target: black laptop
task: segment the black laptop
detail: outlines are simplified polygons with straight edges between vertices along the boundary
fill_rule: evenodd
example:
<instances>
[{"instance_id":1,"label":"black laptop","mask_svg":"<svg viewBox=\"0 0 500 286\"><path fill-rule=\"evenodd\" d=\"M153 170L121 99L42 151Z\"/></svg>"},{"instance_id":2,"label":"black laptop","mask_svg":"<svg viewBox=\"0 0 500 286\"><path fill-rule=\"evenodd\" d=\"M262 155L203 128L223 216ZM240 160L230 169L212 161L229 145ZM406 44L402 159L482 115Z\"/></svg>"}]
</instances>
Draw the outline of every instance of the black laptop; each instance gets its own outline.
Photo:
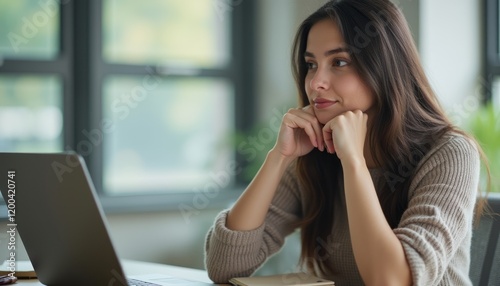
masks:
<instances>
[{"instance_id":1,"label":"black laptop","mask_svg":"<svg viewBox=\"0 0 500 286\"><path fill-rule=\"evenodd\" d=\"M77 153L68 152L55 154L11 153L0 153L0 188L8 209L8 224L15 224L40 282L47 285L116 285L214 285L169 276L159 277L153 281L139 279L126 279L107 230L106 220L84 161Z\"/></svg>"}]
</instances>

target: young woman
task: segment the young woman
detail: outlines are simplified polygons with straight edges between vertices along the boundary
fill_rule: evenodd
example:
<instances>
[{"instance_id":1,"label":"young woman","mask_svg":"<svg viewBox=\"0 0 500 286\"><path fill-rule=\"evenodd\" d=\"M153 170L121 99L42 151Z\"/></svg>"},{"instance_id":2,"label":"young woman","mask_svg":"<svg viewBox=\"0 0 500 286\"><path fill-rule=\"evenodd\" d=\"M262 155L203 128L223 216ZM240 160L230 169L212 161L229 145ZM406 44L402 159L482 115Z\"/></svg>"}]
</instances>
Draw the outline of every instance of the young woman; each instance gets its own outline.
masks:
<instances>
[{"instance_id":1,"label":"young woman","mask_svg":"<svg viewBox=\"0 0 500 286\"><path fill-rule=\"evenodd\" d=\"M471 234L479 180L480 151L472 139L452 125L439 105L421 66L415 45L403 15L389 0L346 0L328 2L304 21L299 28L295 40L293 54L294 73L299 92L300 108L290 110L284 115L276 144L269 152L259 172L232 208L220 214L208 234L206 244L206 267L213 282L226 283L230 278L250 275L281 247L287 235L300 227L302 241L301 262L311 273L333 280L339 285L470 285L469 273Z\"/></svg>"}]
</instances>

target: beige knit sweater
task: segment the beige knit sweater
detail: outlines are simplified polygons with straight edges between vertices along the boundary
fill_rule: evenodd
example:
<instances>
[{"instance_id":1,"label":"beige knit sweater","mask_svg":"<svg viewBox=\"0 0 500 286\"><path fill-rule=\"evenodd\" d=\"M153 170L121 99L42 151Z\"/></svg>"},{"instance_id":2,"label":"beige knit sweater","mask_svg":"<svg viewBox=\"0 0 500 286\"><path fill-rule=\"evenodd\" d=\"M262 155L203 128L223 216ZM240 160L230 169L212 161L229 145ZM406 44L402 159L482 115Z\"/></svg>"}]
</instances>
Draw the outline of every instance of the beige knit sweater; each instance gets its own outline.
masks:
<instances>
[{"instance_id":1,"label":"beige knit sweater","mask_svg":"<svg viewBox=\"0 0 500 286\"><path fill-rule=\"evenodd\" d=\"M473 213L478 186L480 163L478 151L469 140L459 135L444 135L418 164L416 174L410 186L408 208L404 213L398 227L393 230L402 244L412 273L414 285L472 285L468 276L469 268ZM211 279L217 283L226 283L232 277L249 276L283 245L285 237L295 230L290 225L300 219L303 207L303 195L295 175L290 169L283 177L268 212L265 222L259 228L249 231L232 231L225 226L227 210L220 213L216 219L214 226L209 230L206 241L206 268ZM325 259L332 265L333 273L322 273L323 277L335 281L337 285L363 285L354 257L350 240L345 203L342 190L342 199L335 202L335 216L332 234L325 245L329 254ZM379 174L375 171L371 171L373 181Z\"/></svg>"}]
</instances>

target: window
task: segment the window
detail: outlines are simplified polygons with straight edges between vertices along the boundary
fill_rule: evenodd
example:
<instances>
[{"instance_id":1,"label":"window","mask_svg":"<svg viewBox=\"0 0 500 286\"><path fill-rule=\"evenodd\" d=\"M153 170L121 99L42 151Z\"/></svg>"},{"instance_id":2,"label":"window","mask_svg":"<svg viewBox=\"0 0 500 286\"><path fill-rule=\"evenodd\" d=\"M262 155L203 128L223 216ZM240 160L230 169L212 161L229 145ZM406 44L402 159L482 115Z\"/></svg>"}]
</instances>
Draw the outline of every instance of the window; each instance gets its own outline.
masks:
<instances>
[{"instance_id":1,"label":"window","mask_svg":"<svg viewBox=\"0 0 500 286\"><path fill-rule=\"evenodd\" d=\"M167 77L129 76L112 75L105 78L103 89L103 116L113 122L112 130L105 134L103 142L103 168L104 190L113 194L132 193L140 191L157 192L187 190L202 186L210 182L210 172L217 172L234 158L228 143L228 137L234 130L234 88L230 81L224 78L192 77L171 79Z\"/></svg>"},{"instance_id":2,"label":"window","mask_svg":"<svg viewBox=\"0 0 500 286\"><path fill-rule=\"evenodd\" d=\"M485 97L485 107L481 109L473 119L471 123L471 130L474 135L481 145L488 160L491 174L491 191L496 192L500 192L500 179L498 175L500 171L500 142L498 141L500 137L500 116L498 111L500 110L500 9L499 0L484 0L485 30L484 56Z\"/></svg>"},{"instance_id":3,"label":"window","mask_svg":"<svg viewBox=\"0 0 500 286\"><path fill-rule=\"evenodd\" d=\"M36 2L26 0L14 1L0 0L0 23L3 32L0 39L0 150L4 151L27 152L47 152L62 151L64 142L63 121L64 100L63 79L59 74L66 71L67 58L63 57L58 58L61 46L60 13L59 5L54 3Z\"/></svg>"},{"instance_id":4,"label":"window","mask_svg":"<svg viewBox=\"0 0 500 286\"><path fill-rule=\"evenodd\" d=\"M0 0L0 17L4 33L0 39L0 53L4 58L27 59L54 59L59 53L59 43L60 11L56 1L41 1L33 4L33 1L25 0L16 1Z\"/></svg>"},{"instance_id":5,"label":"window","mask_svg":"<svg viewBox=\"0 0 500 286\"><path fill-rule=\"evenodd\" d=\"M500 89L497 88L500 84L500 23L499 19L500 13L500 6L498 0L485 0L485 13L486 17L485 24L485 67L486 89L486 96L485 101L487 102L492 101L497 104L500 104Z\"/></svg>"},{"instance_id":6,"label":"window","mask_svg":"<svg viewBox=\"0 0 500 286\"><path fill-rule=\"evenodd\" d=\"M7 34L0 37L0 95L0 151L37 152L56 152L70 149L76 151L84 157L102 201L109 210L121 209L128 205L138 210L143 206L153 210L189 201L206 186L211 186L218 175L229 167L239 166L240 160L231 139L236 131L248 129L252 122L252 34L253 1L219 0L150 0L32 1L28 0L16 1L0 0L0 26L7 27ZM230 178L219 185L220 191L217 201L229 193L222 190L234 188L239 183L237 174L231 174ZM10 118L15 124L6 124L4 118Z\"/></svg>"},{"instance_id":7,"label":"window","mask_svg":"<svg viewBox=\"0 0 500 286\"><path fill-rule=\"evenodd\" d=\"M210 173L222 167L234 158L225 141L234 130L234 88L228 69L232 60L230 43L231 14L218 15L214 9L214 0L198 0L188 5L186 1L170 0L104 0L102 8L102 43L103 75L101 105L103 117L113 122L113 130L104 135L103 146L103 189L111 194L132 193L140 191L157 192L188 190L202 186L210 182Z\"/></svg>"},{"instance_id":8,"label":"window","mask_svg":"<svg viewBox=\"0 0 500 286\"><path fill-rule=\"evenodd\" d=\"M19 152L27 151L36 152L44 152L57 151L62 149L62 131L63 127L62 112L62 86L61 79L54 75L49 74L45 75L35 75L25 74L21 75L7 74L2 74L0 77L0 109L0 147L3 150L7 150Z\"/></svg>"}]
</instances>

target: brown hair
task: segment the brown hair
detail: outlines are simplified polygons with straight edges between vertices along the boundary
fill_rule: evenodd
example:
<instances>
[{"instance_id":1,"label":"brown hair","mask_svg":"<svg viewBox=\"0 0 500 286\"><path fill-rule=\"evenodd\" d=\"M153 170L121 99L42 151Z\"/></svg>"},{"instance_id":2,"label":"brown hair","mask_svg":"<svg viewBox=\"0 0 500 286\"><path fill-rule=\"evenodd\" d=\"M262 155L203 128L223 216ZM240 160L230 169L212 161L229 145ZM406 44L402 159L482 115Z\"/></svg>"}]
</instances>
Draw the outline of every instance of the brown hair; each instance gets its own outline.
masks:
<instances>
[{"instance_id":1,"label":"brown hair","mask_svg":"<svg viewBox=\"0 0 500 286\"><path fill-rule=\"evenodd\" d=\"M336 0L328 2L302 22L295 37L292 54L292 63L294 76L299 92L299 104L305 107L309 102L305 89L305 80L307 68L304 58L309 31L314 24L325 19L330 19L337 24L351 55L352 62L360 76L371 89L376 98L375 115L367 134L374 159L384 176L376 185L384 214L392 229L397 226L408 203L408 188L417 164L443 134L453 131L469 137L462 131L453 126L440 106L421 65L416 47L405 19L399 9L388 0ZM297 159L297 173L300 181L306 192L306 207L303 219L300 224L302 240L301 261L313 272L318 269L324 272L328 266L319 257L325 257L327 250L322 247L332 231L333 219L333 201L338 198L339 180L342 175L341 163L337 157L315 149L308 154ZM482 205L477 212L481 213ZM482 153L478 144L477 149Z\"/></svg>"}]
</instances>

